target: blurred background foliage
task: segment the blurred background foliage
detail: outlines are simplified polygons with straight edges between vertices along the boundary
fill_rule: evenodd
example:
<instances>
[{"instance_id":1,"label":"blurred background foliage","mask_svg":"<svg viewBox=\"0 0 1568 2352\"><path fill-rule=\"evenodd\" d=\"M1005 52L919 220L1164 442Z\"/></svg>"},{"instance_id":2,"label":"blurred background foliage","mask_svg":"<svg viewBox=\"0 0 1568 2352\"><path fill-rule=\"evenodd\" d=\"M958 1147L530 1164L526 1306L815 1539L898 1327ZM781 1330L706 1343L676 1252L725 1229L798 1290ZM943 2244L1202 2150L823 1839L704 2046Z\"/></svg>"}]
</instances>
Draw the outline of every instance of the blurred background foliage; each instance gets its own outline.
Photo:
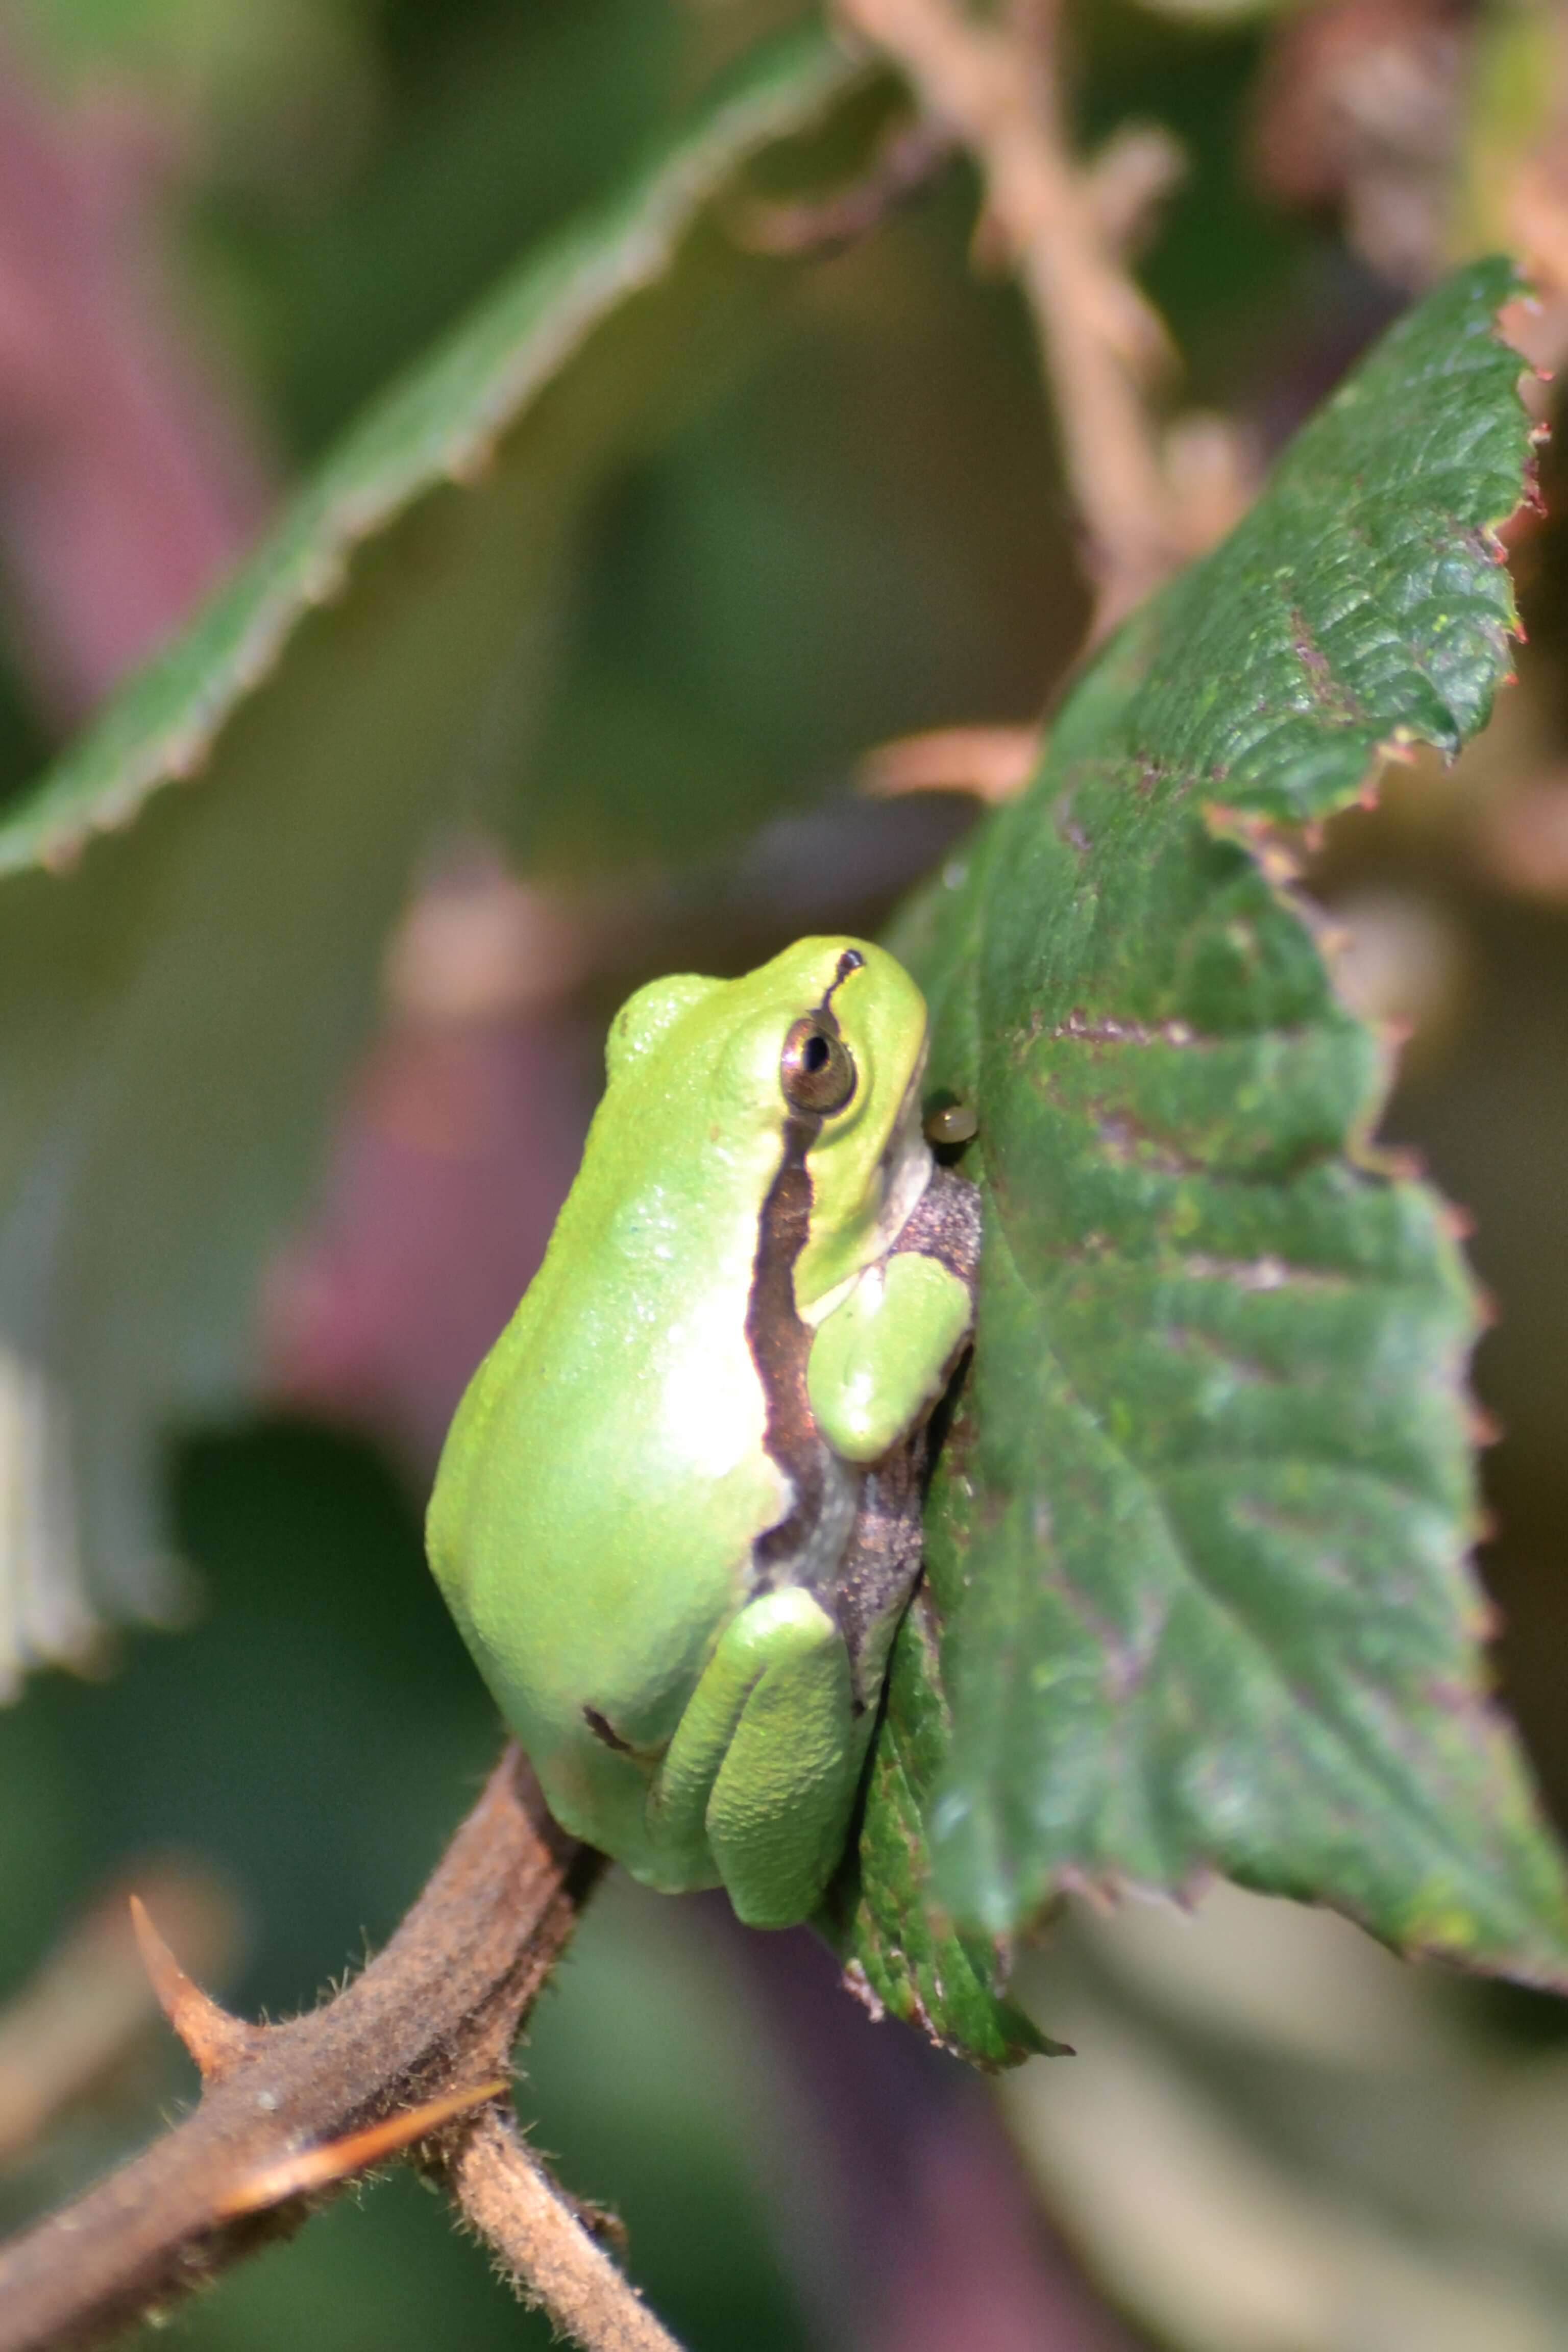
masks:
<instances>
[{"instance_id":1,"label":"blurred background foliage","mask_svg":"<svg viewBox=\"0 0 1568 2352\"><path fill-rule=\"evenodd\" d=\"M491 1755L494 1720L422 1569L417 1512L455 1388L510 1308L571 1171L609 1008L654 970L742 968L808 925L872 928L968 821L962 791L873 802L853 789L867 747L926 727L1032 722L1079 646L1089 607L1027 320L1012 285L975 254L973 174L959 163L812 274L763 354L608 487L578 547L538 755L552 787L533 851L550 890L510 882L490 844L443 844L387 961L384 1026L347 1097L312 1212L263 1288L267 1391L242 1425L169 1433L168 1481L196 1601L188 1631L129 1638L101 1682L44 1675L0 1719L0 2225L20 2223L137 2141L190 2087L162 2035L104 2030L104 2064L34 2131L24 2063L62 1945L109 1885L173 1869L191 1951L249 2012L297 2008L395 1925ZM863 2021L806 1939L744 1937L709 1900L662 1904L615 1885L534 2021L521 2100L572 2189L620 2212L636 2274L690 2345L1106 2347L1150 2338L1200 2352L1429 2352L1450 2344L1542 2352L1568 2339L1568 2035L1561 2005L1408 1971L1313 1915L1228 1896L1192 1927L1145 1913L1069 1923L1027 1989L1080 2056L1025 2070L1003 2105L898 2030ZM0 170L0 792L16 792L119 673L168 633L360 405L543 233L615 184L728 63L800 9L759 0L10 0L0 81L14 170ZM1233 448L1265 457L1415 288L1484 240L1525 236L1552 279L1562 27L1554 6L1342 0L1289 9L1079 0L1070 11L1076 132L1089 146L1131 120L1173 133L1186 165L1142 270L1181 354L1180 404L1231 419ZM1489 1455L1500 1675L1559 1819L1567 1817L1568 1225L1561 1213L1568 1149L1568 553L1550 510L1514 534L1530 645L1494 729L1456 771L1396 771L1379 807L1335 824L1315 877L1344 923L1344 986L1409 1034L1388 1127L1475 1217L1474 1255L1500 1306L1479 1383L1507 1439ZM429 2196L399 2176L234 2275L175 2322L197 2347L542 2341ZM614 879L583 824L627 772ZM124 2005L122 1964L110 1958L93 1998Z\"/></svg>"}]
</instances>

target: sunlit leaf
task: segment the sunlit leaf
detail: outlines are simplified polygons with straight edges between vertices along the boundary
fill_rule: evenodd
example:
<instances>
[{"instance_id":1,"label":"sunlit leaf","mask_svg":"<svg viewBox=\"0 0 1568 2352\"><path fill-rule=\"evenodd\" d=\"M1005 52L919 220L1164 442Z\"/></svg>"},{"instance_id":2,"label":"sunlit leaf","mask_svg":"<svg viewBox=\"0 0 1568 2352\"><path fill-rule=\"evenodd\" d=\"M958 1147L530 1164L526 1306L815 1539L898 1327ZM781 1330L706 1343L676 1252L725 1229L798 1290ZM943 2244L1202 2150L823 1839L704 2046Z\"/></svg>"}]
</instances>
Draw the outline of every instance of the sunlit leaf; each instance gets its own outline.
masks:
<instances>
[{"instance_id":1,"label":"sunlit leaf","mask_svg":"<svg viewBox=\"0 0 1568 2352\"><path fill-rule=\"evenodd\" d=\"M942 1658L918 1625L905 1630L883 1748L906 1758L924 1737L920 1781L935 1872L879 1759L862 1841L862 1965L890 1973L882 1887L920 1882L969 1927L1005 1936L1064 1887L1188 1887L1208 1873L1339 1906L1394 1944L1547 1982L1568 1978L1568 1906L1511 1732L1488 1696L1484 1610L1468 1556L1479 1528L1466 1374L1478 1304L1441 1200L1368 1143L1388 1074L1384 1045L1338 999L1290 871L1296 830L1357 798L1386 746L1420 740L1451 752L1484 721L1507 664L1512 599L1495 530L1520 500L1529 451L1517 360L1492 327L1511 275L1500 261L1462 272L1398 325L1299 438L1250 516L1116 638L1060 711L1039 773L908 919L900 940L937 1008L931 1081L978 1106L981 1138L963 1163L984 1187L985 1242L975 1357L930 1498L927 1555ZM938 1759L928 1733L946 1706L952 1742Z\"/></svg>"}]
</instances>

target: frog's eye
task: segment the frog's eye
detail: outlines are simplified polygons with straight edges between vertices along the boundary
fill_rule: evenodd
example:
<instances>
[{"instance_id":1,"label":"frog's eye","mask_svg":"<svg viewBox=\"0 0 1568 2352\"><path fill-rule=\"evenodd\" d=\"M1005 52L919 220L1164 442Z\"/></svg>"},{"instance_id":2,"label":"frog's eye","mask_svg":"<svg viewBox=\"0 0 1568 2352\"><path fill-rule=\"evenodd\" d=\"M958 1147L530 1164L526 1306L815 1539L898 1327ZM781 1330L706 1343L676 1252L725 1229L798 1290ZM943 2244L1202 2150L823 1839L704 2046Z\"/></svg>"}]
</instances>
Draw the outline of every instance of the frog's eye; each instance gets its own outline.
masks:
<instances>
[{"instance_id":1,"label":"frog's eye","mask_svg":"<svg viewBox=\"0 0 1568 2352\"><path fill-rule=\"evenodd\" d=\"M828 1116L843 1109L854 1094L858 1075L853 1058L840 1038L816 1014L797 1019L787 1034L781 1060L780 1076L783 1092L793 1110L815 1116Z\"/></svg>"}]
</instances>

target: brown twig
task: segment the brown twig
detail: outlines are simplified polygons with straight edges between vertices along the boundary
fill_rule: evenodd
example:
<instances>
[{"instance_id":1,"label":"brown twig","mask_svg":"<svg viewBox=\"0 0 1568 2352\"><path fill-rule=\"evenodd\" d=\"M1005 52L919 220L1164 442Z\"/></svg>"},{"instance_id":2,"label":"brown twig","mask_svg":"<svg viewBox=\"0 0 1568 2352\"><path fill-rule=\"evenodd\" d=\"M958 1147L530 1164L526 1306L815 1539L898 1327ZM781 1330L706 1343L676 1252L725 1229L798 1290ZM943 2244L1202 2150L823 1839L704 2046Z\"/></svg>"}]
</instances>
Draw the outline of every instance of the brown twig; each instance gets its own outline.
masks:
<instances>
[{"instance_id":1,"label":"brown twig","mask_svg":"<svg viewBox=\"0 0 1568 2352\"><path fill-rule=\"evenodd\" d=\"M579 2211L521 2139L510 2117L490 2107L476 2117L444 2163L447 2178L466 2218L489 2243L516 2284L547 2307L557 2327L600 2352L679 2352L668 2333L630 2292L616 2264L586 2231Z\"/></svg>"},{"instance_id":2,"label":"brown twig","mask_svg":"<svg viewBox=\"0 0 1568 2352\"><path fill-rule=\"evenodd\" d=\"M203 2095L194 2114L79 2200L0 2251L0 2352L57 2352L94 2344L213 2277L257 2246L289 2231L350 2179L395 2153L412 2154L447 2182L457 2202L527 2295L543 2304L555 2325L597 2352L676 2352L673 2345L493 2106L520 2022L557 1961L603 1863L552 1823L526 1761L510 1746L474 1809L386 1948L342 1992L302 2017L271 2027L251 2026L226 2014L187 1978L143 1915L138 1929L158 1998L203 2072Z\"/></svg>"},{"instance_id":3,"label":"brown twig","mask_svg":"<svg viewBox=\"0 0 1568 2352\"><path fill-rule=\"evenodd\" d=\"M858 788L873 798L889 798L926 791L963 791L989 804L1004 802L1020 793L1039 759L1043 734L1038 725L973 726L930 730L879 744L862 756L856 772Z\"/></svg>"},{"instance_id":4,"label":"brown twig","mask_svg":"<svg viewBox=\"0 0 1568 2352\"><path fill-rule=\"evenodd\" d=\"M1067 150L1056 64L1055 12L1048 0L1017 0L1007 16L973 16L956 0L837 0L843 19L901 64L931 111L952 129L974 155L985 181L988 221L1029 297L1054 396L1070 487L1087 532L1089 566L1097 589L1096 635L1103 632L1191 552L1164 472L1146 392L1170 356L1163 325L1127 275L1120 245L1131 227L1091 169L1080 169Z\"/></svg>"},{"instance_id":5,"label":"brown twig","mask_svg":"<svg viewBox=\"0 0 1568 2352\"><path fill-rule=\"evenodd\" d=\"M828 199L784 204L752 202L732 225L731 235L747 249L774 256L820 253L852 244L879 226L888 214L920 190L946 159L952 145L952 134L928 115L903 124L895 131L858 181Z\"/></svg>"}]
</instances>

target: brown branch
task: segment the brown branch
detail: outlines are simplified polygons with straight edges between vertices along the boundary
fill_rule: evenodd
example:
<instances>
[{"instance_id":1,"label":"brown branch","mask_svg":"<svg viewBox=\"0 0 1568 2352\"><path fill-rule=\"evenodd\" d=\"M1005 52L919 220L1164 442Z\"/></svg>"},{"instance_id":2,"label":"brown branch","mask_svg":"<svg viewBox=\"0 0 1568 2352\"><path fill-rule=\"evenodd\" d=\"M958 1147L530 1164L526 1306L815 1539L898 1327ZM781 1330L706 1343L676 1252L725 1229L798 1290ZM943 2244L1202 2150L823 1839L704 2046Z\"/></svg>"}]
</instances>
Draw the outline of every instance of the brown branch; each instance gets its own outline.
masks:
<instances>
[{"instance_id":1,"label":"brown branch","mask_svg":"<svg viewBox=\"0 0 1568 2352\"><path fill-rule=\"evenodd\" d=\"M599 2352L675 2352L666 2336L489 2103L503 2081L518 2026L563 1951L603 1862L553 1824L526 1761L509 1746L478 1803L386 1948L343 1990L307 2015L273 2027L248 2026L226 2015L189 1980L148 1923L139 1929L157 1995L204 2072L203 2097L191 2116L78 2201L0 2250L0 2352L57 2352L94 2344L209 2279L260 2244L287 2232L351 2179L397 2152L411 2154L447 2179L459 2206L527 2294L543 2304L555 2325Z\"/></svg>"},{"instance_id":2,"label":"brown branch","mask_svg":"<svg viewBox=\"0 0 1568 2352\"><path fill-rule=\"evenodd\" d=\"M580 2213L522 2140L510 2117L490 2107L474 2117L443 2160L446 2176L462 2210L524 2293L543 2303L557 2327L600 2352L679 2352L668 2332L627 2290L626 2282L608 2253L588 2234Z\"/></svg>"},{"instance_id":3,"label":"brown branch","mask_svg":"<svg viewBox=\"0 0 1568 2352\"><path fill-rule=\"evenodd\" d=\"M837 0L843 19L901 64L930 110L967 144L984 175L988 222L1022 281L1034 314L1057 412L1069 485L1088 535L1088 564L1097 590L1096 635L1105 630L1192 551L1167 480L1146 392L1170 356L1165 330L1123 268L1122 243L1133 230L1120 186L1113 193L1107 176L1079 166L1067 150L1055 59L1055 11L1040 0L982 20L955 0ZM1151 192L1169 174L1169 154L1155 173L1152 150L1136 160Z\"/></svg>"}]
</instances>

